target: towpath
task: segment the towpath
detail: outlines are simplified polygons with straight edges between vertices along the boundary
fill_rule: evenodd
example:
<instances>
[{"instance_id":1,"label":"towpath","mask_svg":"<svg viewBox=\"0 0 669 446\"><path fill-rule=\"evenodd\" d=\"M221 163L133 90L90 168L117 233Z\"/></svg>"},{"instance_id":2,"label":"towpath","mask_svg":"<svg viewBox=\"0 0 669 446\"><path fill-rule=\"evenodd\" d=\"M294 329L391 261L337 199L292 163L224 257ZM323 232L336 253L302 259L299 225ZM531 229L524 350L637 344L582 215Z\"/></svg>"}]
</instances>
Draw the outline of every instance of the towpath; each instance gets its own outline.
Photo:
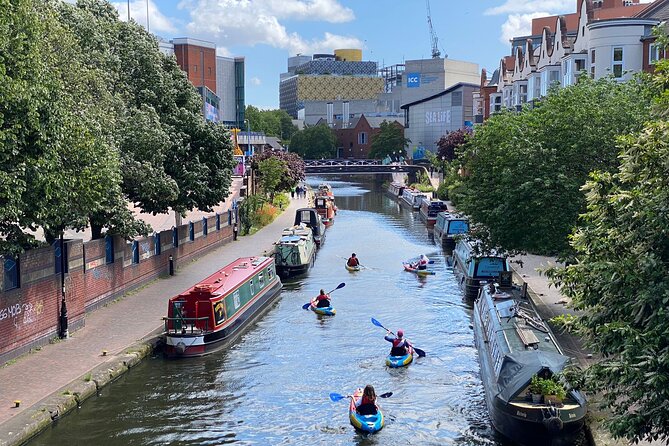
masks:
<instances>
[{"instance_id":1,"label":"towpath","mask_svg":"<svg viewBox=\"0 0 669 446\"><path fill-rule=\"evenodd\" d=\"M235 241L214 250L195 261L176 265L177 271L175 276L155 280L142 288L87 315L85 327L71 334L69 339L45 346L38 351L22 356L0 368L0 444L11 444L6 440L12 437L8 429L16 429L17 423L11 421L24 414L33 413L47 397L62 391L70 382L79 381L95 368L112 360L131 346L160 332L163 327L162 318L166 312L168 299L210 275L238 257L269 254L282 229L292 225L296 208L308 206L308 198L291 200L289 207L272 223L250 236L240 237ZM14 400L21 400L20 407L15 407ZM102 351L108 351L104 357Z\"/></svg>"}]
</instances>

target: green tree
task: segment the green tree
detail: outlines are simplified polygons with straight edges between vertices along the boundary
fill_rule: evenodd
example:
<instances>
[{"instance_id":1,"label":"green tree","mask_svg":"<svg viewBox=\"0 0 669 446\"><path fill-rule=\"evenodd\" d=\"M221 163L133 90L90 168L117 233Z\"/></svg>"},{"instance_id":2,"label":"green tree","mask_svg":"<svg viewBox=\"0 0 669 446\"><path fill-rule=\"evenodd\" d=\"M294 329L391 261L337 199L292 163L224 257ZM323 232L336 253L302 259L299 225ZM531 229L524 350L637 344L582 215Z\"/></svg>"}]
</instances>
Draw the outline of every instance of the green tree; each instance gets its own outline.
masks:
<instances>
[{"instance_id":1,"label":"green tree","mask_svg":"<svg viewBox=\"0 0 669 446\"><path fill-rule=\"evenodd\" d=\"M404 131L402 127L395 123L384 120L380 125L380 131L372 137L371 145L371 149L369 154L370 158L377 159L381 159L387 157L399 156L406 157L406 153L405 149L412 141L404 137Z\"/></svg>"},{"instance_id":2,"label":"green tree","mask_svg":"<svg viewBox=\"0 0 669 446\"><path fill-rule=\"evenodd\" d=\"M669 397L669 318L667 312L669 297L669 214L666 209L669 198L667 161L669 157L669 122L661 121L648 124L641 134L621 138L623 149L619 171L614 174L602 172L593 174L586 185L587 209L581 220L582 226L573 234L572 245L576 254L575 261L564 269L549 270L549 275L583 315L579 320L581 332L601 359L588 370L588 382L594 389L604 393L605 401L613 415L608 424L613 434L635 442L644 439L660 439L664 444L669 438L669 407L665 404Z\"/></svg>"},{"instance_id":3,"label":"green tree","mask_svg":"<svg viewBox=\"0 0 669 446\"><path fill-rule=\"evenodd\" d=\"M282 161L274 157L258 162L259 166L258 169L261 187L264 192L269 196L271 203L274 199L274 195L281 190L277 189L281 183L283 175L285 176L287 169L286 164Z\"/></svg>"},{"instance_id":4,"label":"green tree","mask_svg":"<svg viewBox=\"0 0 669 446\"><path fill-rule=\"evenodd\" d=\"M311 159L334 158L336 150L336 139L334 134L327 125L316 125L318 126L308 127L301 131L295 132L291 139L289 148L291 152L295 152L304 159Z\"/></svg>"},{"instance_id":5,"label":"green tree","mask_svg":"<svg viewBox=\"0 0 669 446\"><path fill-rule=\"evenodd\" d=\"M251 167L256 170L259 170L259 163L268 159L277 159L281 161L285 167L280 183L276 187L276 191L287 191L296 186L301 181L305 180L305 164L301 157L297 154L292 152L278 151L263 151L262 153L254 155L251 161Z\"/></svg>"},{"instance_id":6,"label":"green tree","mask_svg":"<svg viewBox=\"0 0 669 446\"><path fill-rule=\"evenodd\" d=\"M568 235L576 224L578 215L585 209L585 200L580 189L592 170L610 171L618 165L616 141L617 135L639 130L649 116L650 102L645 85L634 81L622 83L607 79L594 81L583 75L579 84L566 88L553 90L533 108L527 108L519 113L506 112L494 115L469 138L462 156L464 192L458 207L471 216L472 220L485 226L492 245L504 247L509 250L553 254L568 250Z\"/></svg>"},{"instance_id":7,"label":"green tree","mask_svg":"<svg viewBox=\"0 0 669 446\"><path fill-rule=\"evenodd\" d=\"M256 107L249 105L246 109L246 117L249 121L253 131L258 131L263 132L268 136L273 136L285 141L290 140L293 134L297 131L297 127L292 123L292 119L285 110L276 109L274 110L261 110Z\"/></svg>"}]
</instances>

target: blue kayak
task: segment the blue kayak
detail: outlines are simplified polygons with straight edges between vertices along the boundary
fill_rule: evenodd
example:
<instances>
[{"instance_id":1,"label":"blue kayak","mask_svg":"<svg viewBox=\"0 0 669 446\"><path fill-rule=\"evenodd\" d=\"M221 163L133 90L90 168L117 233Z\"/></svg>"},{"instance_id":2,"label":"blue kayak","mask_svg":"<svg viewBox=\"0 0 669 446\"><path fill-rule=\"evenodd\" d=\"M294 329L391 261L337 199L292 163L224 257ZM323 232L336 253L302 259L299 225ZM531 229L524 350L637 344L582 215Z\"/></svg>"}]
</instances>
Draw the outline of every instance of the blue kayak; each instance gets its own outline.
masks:
<instances>
[{"instance_id":1,"label":"blue kayak","mask_svg":"<svg viewBox=\"0 0 669 446\"><path fill-rule=\"evenodd\" d=\"M359 431L367 433L373 433L377 432L383 428L385 423L384 417L377 405L377 413L372 415L362 415L358 413L356 409L358 403L362 397L363 392L363 388L358 388L352 396L349 408L349 415L350 423Z\"/></svg>"},{"instance_id":2,"label":"blue kayak","mask_svg":"<svg viewBox=\"0 0 669 446\"><path fill-rule=\"evenodd\" d=\"M312 302L310 306L310 309L317 314L322 315L333 316L336 314L336 310L332 306L326 307L318 307Z\"/></svg>"},{"instance_id":3,"label":"blue kayak","mask_svg":"<svg viewBox=\"0 0 669 446\"><path fill-rule=\"evenodd\" d=\"M411 347L410 350L406 355L398 356L394 356L389 354L386 359L386 365L392 368L404 367L410 364L413 360L414 351Z\"/></svg>"}]
</instances>

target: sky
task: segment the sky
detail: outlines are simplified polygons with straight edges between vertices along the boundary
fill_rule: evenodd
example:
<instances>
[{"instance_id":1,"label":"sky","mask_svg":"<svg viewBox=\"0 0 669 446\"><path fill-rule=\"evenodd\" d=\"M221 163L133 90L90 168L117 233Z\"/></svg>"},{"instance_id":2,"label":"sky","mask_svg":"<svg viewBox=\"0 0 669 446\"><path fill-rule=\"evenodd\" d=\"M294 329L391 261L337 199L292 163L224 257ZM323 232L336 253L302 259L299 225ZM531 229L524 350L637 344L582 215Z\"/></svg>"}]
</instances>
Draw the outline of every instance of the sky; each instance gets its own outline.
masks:
<instances>
[{"instance_id":1,"label":"sky","mask_svg":"<svg viewBox=\"0 0 669 446\"><path fill-rule=\"evenodd\" d=\"M130 0L130 17L146 28L148 4L149 30L162 38L192 37L217 43L217 54L224 56L244 56L246 63L246 103L264 109L276 109L279 104L278 86L280 73L287 71L287 58L297 54L330 53L339 48L362 48L364 60L377 61L380 67L396 64L405 60L431 58L431 41L427 18L427 2L421 0ZM499 60L510 52L509 38L530 34L531 19L535 17L576 12L577 0L430 0L432 22L442 56L476 63L490 73L499 66ZM127 19L128 0L112 1L123 21Z\"/></svg>"}]
</instances>

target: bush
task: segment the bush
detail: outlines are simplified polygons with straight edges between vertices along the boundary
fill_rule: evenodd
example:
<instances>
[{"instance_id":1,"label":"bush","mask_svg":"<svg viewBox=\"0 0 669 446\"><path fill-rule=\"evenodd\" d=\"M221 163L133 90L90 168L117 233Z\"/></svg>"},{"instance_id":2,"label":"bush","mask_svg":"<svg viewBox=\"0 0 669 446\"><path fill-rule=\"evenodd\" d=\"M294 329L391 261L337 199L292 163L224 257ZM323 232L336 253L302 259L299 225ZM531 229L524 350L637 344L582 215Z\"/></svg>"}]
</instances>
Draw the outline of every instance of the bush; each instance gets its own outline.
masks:
<instances>
[{"instance_id":1,"label":"bush","mask_svg":"<svg viewBox=\"0 0 669 446\"><path fill-rule=\"evenodd\" d=\"M260 209L256 211L252 218L253 226L258 229L267 225L273 221L279 213L278 209L271 204L265 203Z\"/></svg>"},{"instance_id":2,"label":"bush","mask_svg":"<svg viewBox=\"0 0 669 446\"><path fill-rule=\"evenodd\" d=\"M442 182L437 189L437 198L441 200L448 200L449 198L448 184L446 182Z\"/></svg>"},{"instance_id":3,"label":"bush","mask_svg":"<svg viewBox=\"0 0 669 446\"><path fill-rule=\"evenodd\" d=\"M282 210L288 207L289 203L289 199L288 198L285 194L281 193L281 194L276 194L273 201L272 204L279 209Z\"/></svg>"},{"instance_id":4,"label":"bush","mask_svg":"<svg viewBox=\"0 0 669 446\"><path fill-rule=\"evenodd\" d=\"M435 190L434 189L431 185L427 185L419 183L415 183L410 186L422 192L432 192Z\"/></svg>"}]
</instances>

